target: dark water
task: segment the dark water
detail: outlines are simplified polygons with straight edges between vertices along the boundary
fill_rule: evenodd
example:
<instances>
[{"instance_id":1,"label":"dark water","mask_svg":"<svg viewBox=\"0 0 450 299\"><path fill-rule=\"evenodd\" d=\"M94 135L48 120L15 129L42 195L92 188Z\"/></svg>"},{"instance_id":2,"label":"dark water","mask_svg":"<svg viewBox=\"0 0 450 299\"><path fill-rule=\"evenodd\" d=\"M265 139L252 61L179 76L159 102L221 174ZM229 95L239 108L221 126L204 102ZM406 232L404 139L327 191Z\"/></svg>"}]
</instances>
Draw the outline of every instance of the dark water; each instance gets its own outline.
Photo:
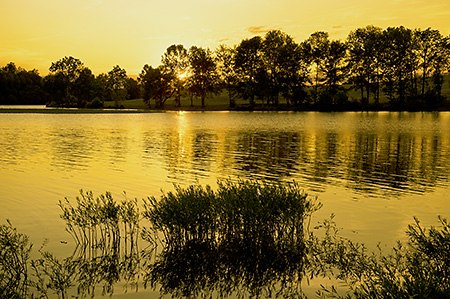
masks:
<instances>
[{"instance_id":1,"label":"dark water","mask_svg":"<svg viewBox=\"0 0 450 299\"><path fill-rule=\"evenodd\" d=\"M450 112L434 113L238 113L217 113L78 114L0 114L0 220L10 219L20 231L29 235L33 243L39 244L47 238L47 249L62 257L73 251L70 237L65 231L57 202L65 197L74 198L80 189L91 190L97 194L110 191L117 200L124 197L141 199L150 196L159 196L162 190L172 191L174 183L184 186L194 183L215 185L217 179L238 178L278 181L296 181L308 193L317 197L325 205L315 216L318 221L334 213L338 224L354 239L373 246L380 242L390 247L395 240L403 238L406 227L416 215L424 225L437 224L437 215L450 216L449 176L450 172Z\"/></svg>"}]
</instances>

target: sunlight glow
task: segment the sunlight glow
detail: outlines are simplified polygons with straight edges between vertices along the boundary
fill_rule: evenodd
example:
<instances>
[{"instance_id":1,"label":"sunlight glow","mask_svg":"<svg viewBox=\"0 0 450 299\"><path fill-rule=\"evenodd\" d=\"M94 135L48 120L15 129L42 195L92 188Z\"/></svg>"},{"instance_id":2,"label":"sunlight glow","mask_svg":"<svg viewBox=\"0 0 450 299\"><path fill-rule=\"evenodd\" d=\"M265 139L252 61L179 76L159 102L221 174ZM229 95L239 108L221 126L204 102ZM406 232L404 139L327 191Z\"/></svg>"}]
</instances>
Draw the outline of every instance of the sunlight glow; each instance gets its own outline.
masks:
<instances>
[{"instance_id":1,"label":"sunlight glow","mask_svg":"<svg viewBox=\"0 0 450 299\"><path fill-rule=\"evenodd\" d=\"M182 80L186 78L187 77L187 73L185 72L186 73L179 74L178 77L181 81Z\"/></svg>"},{"instance_id":2,"label":"sunlight glow","mask_svg":"<svg viewBox=\"0 0 450 299\"><path fill-rule=\"evenodd\" d=\"M353 0L335 1L330 0L314 1L295 1L291 0L271 1L240 1L232 0L210 1L144 1L140 0L118 1L92 0L70 1L34 0L6 1L0 3L1 11L7 12L0 19L0 28L8 28L0 31L0 67L12 61L26 69L37 69L41 75L47 75L51 63L65 56L72 56L78 58L97 75L108 72L112 66L117 64L126 69L128 74L138 75L145 64L156 66L160 63L161 56L171 44L183 44L187 49L192 45L213 49L224 43L231 47L239 43L242 39L264 34L271 29L279 29L290 35L298 42L305 40L315 31L327 31L332 39L345 39L350 31L370 24L383 28L402 25L409 28L428 28L439 29L445 37L450 33L450 0L419 1L415 0L390 0L368 1Z\"/></svg>"}]
</instances>

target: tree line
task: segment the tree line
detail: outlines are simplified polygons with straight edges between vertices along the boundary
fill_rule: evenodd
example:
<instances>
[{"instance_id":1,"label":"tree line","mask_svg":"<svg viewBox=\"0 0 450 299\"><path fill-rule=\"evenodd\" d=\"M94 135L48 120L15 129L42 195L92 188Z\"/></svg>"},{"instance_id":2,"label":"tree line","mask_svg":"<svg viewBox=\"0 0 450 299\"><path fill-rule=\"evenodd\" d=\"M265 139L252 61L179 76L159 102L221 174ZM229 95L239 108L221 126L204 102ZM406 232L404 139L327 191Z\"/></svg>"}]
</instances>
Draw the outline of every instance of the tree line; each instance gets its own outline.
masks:
<instances>
[{"instance_id":1,"label":"tree line","mask_svg":"<svg viewBox=\"0 0 450 299\"><path fill-rule=\"evenodd\" d=\"M46 104L48 106L59 107L102 108L105 101L114 101L116 107L120 107L122 101L128 99L141 98L141 93L140 86L136 80L127 76L126 70L117 65L112 68L107 74L102 74L95 76L89 68L85 66L81 60L70 56L67 56L57 61L52 63L49 69L50 73L46 77L41 77L37 70L27 71L11 62L4 67L0 69L0 104L7 105L21 105L25 104L32 105Z\"/></svg>"},{"instance_id":2,"label":"tree line","mask_svg":"<svg viewBox=\"0 0 450 299\"><path fill-rule=\"evenodd\" d=\"M206 99L214 93L227 92L230 108L237 108L236 99L246 100L249 109L259 106L274 108L332 110L365 109L407 109L420 110L441 108L446 99L443 93L444 79L450 68L450 36L444 36L436 29L409 29L402 26L383 29L370 25L350 32L346 40L330 40L328 32L315 32L302 42L298 43L288 34L278 30L269 31L265 35L244 39L235 46L220 45L215 50L194 46L187 49L181 44L175 44L167 48L158 67L145 64L137 80L128 77L125 70L116 65L109 73L96 76L77 58L65 57L49 66L50 74L42 79L36 71L25 71L11 63L0 70L0 104L27 104L46 103L54 106L77 107L102 107L105 100L113 100L117 108L125 99L142 97L149 107L163 108L169 99L173 99L176 107L181 107L181 98L189 97L192 106L194 97L201 99L201 106L206 107ZM350 90L357 90L357 96L349 96Z\"/></svg>"}]
</instances>

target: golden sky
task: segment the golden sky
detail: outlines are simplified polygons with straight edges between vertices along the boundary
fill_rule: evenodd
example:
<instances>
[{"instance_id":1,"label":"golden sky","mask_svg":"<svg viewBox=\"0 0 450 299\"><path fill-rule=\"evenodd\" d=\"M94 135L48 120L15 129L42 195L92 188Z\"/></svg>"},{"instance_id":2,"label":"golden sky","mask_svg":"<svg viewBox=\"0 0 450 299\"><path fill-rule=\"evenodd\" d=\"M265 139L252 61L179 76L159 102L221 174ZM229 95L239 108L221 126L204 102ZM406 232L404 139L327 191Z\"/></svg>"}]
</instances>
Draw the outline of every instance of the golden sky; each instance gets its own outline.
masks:
<instances>
[{"instance_id":1,"label":"golden sky","mask_svg":"<svg viewBox=\"0 0 450 299\"><path fill-rule=\"evenodd\" d=\"M0 0L0 67L11 61L28 70L36 68L41 75L47 75L52 61L56 61L65 56L73 56L79 59L97 75L108 72L115 65L125 68L130 75L136 75L141 71L144 64L159 65L161 56L169 45L181 43L188 49L191 45L213 48L222 43L232 46L244 38L260 35L271 29L279 29L293 36L297 42L301 42L315 31L328 31L332 39L345 39L350 31L368 25L374 25L383 28L402 25L411 29L420 28L425 29L429 27L440 30L443 35L450 35L450 0L307 0L88 0Z\"/></svg>"}]
</instances>

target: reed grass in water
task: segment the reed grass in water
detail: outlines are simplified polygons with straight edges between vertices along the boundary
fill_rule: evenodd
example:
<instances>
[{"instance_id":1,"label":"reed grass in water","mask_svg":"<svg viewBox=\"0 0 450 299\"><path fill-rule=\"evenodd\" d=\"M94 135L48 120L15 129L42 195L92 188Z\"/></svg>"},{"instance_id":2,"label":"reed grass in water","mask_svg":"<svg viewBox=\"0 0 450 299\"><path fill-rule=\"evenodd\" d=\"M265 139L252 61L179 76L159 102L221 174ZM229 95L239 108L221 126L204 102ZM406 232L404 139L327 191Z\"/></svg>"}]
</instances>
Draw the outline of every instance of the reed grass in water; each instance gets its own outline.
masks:
<instances>
[{"instance_id":1,"label":"reed grass in water","mask_svg":"<svg viewBox=\"0 0 450 299\"><path fill-rule=\"evenodd\" d=\"M81 189L80 196L76 197L76 205L73 205L66 197L65 201L60 201L59 205L62 211L61 217L66 223L66 229L73 238L78 246L94 248L100 248L106 250L113 248L119 248L121 239L125 243L130 243L132 247L137 240L140 215L137 200L131 201L126 199L119 203L114 200L111 193L107 192L95 198L92 192L84 192Z\"/></svg>"},{"instance_id":2,"label":"reed grass in water","mask_svg":"<svg viewBox=\"0 0 450 299\"><path fill-rule=\"evenodd\" d=\"M211 187L193 186L184 189L176 186L175 192L164 193L159 200L153 197L144 202L143 218L149 219L150 229L144 233L147 238L163 245L163 249L155 262L148 264L146 282L161 284L161 292L181 297L197 297L203 292L215 292L225 297L235 293L253 297L264 297L274 294L289 296L302 296L300 283L307 269L306 226L312 213L321 207L314 198L310 198L295 184L272 184L253 181L242 181L234 182L228 180L219 182L217 190L213 191ZM162 240L156 239L162 232Z\"/></svg>"},{"instance_id":3,"label":"reed grass in water","mask_svg":"<svg viewBox=\"0 0 450 299\"><path fill-rule=\"evenodd\" d=\"M406 232L410 240L405 244L398 242L390 253L382 252L380 246L376 252L368 252L364 245L340 236L339 231L333 221L324 221L320 227L325 230L325 236L321 238L313 236L309 241L311 269L317 275L325 277L335 277L347 284L348 290L343 294L334 286L328 288L324 287L317 293L320 298L431 298L450 298L450 223L445 219L439 216L440 226L427 229L422 227L416 218L414 224L409 225Z\"/></svg>"},{"instance_id":4,"label":"reed grass in water","mask_svg":"<svg viewBox=\"0 0 450 299\"><path fill-rule=\"evenodd\" d=\"M19 233L8 220L6 225L0 225L0 298L26 298L28 295L29 281L28 272L30 253L32 246L29 242L28 236Z\"/></svg>"},{"instance_id":5,"label":"reed grass in water","mask_svg":"<svg viewBox=\"0 0 450 299\"><path fill-rule=\"evenodd\" d=\"M102 294L112 294L114 290L114 284L121 280L137 289L140 265L138 245L140 214L137 201L125 199L119 202L113 199L111 193L107 192L96 197L90 192L84 192L80 190L80 196L76 197L74 205L67 197L64 202L60 201L59 205L62 211L61 217L66 223L66 229L75 241L76 247L72 256L66 260L69 268L78 270L72 279L77 281L78 293L94 295L96 286L102 284ZM47 262L44 266L49 265L47 257L40 263ZM55 267L47 267L53 269Z\"/></svg>"},{"instance_id":6,"label":"reed grass in water","mask_svg":"<svg viewBox=\"0 0 450 299\"><path fill-rule=\"evenodd\" d=\"M210 186L203 187L198 185L194 185L184 189L176 186L175 191L164 194L158 199L151 197L144 201L144 208L143 217L149 220L151 225L150 229L154 232L162 232L164 236L164 243L168 246L177 246L191 240L202 241L218 241L232 237L238 237L243 238L247 236L270 235L276 238L304 239L304 223L312 213L320 208L320 204L314 199L309 198L295 183L282 185L262 183L255 181L244 181L234 182L227 180L218 182L218 189L214 192Z\"/></svg>"},{"instance_id":7,"label":"reed grass in water","mask_svg":"<svg viewBox=\"0 0 450 299\"><path fill-rule=\"evenodd\" d=\"M30 260L31 245L26 236L16 231L10 223L0 225L0 298L48 298L51 292L62 298L68 298L76 287L76 297L95 297L95 287L101 284L102 294L113 295L114 285L120 280L137 288L141 276L144 283L160 289L161 295L168 294L174 298L223 297L233 294L237 297L263 297L300 298L305 296L301 288L301 282L310 277L334 277L347 286L343 293L334 286L329 288L324 287L316 294L322 298L450 298L450 223L440 216L440 227L422 228L418 220L407 228L409 242L397 245L391 252L369 252L364 245L342 237L332 218L324 221L314 228L308 229L310 216L321 206L315 199L309 197L295 184L273 184L250 181L219 181L217 190L196 185L185 188L176 187L174 192L165 193L159 198L152 197L145 200L143 213L139 211L137 201L115 201L109 193L96 197L90 192L81 192L74 203L67 199L60 204L67 229L75 241L77 248L72 256L62 260L40 249L41 259ZM136 247L139 236L153 245L141 251ZM147 227L138 225L142 220Z\"/></svg>"}]
</instances>

